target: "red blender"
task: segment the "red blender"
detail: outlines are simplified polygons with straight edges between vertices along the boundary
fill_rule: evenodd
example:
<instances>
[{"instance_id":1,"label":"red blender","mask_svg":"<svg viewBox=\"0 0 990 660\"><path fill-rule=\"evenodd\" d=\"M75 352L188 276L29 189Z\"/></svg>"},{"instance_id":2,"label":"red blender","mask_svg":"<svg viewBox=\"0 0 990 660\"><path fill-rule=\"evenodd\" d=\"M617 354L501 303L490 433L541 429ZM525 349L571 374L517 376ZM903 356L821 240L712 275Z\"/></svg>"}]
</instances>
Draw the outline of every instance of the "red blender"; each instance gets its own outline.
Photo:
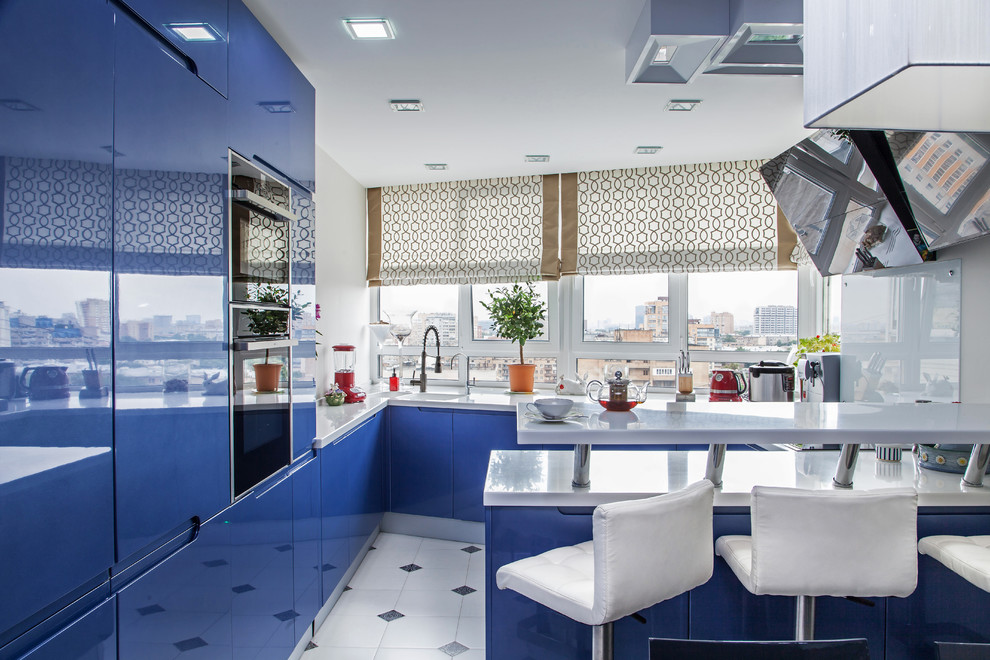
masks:
<instances>
[{"instance_id":1,"label":"red blender","mask_svg":"<svg viewBox=\"0 0 990 660\"><path fill-rule=\"evenodd\" d=\"M356 358L355 345L336 345L332 347L334 353L335 383L345 394L344 403L354 403L362 401L366 398L366 393L360 388L355 385L355 362Z\"/></svg>"}]
</instances>

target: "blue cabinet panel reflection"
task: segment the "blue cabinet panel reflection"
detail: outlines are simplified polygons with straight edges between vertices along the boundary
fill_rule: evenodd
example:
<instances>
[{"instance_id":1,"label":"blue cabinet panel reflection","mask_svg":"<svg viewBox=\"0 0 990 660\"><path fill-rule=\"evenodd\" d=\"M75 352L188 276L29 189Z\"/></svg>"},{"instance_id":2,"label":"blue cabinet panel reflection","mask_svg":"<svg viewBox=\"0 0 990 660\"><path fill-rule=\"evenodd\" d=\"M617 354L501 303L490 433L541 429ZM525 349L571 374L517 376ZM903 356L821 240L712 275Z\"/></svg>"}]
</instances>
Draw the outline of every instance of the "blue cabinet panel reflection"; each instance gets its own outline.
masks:
<instances>
[{"instance_id":1,"label":"blue cabinet panel reflection","mask_svg":"<svg viewBox=\"0 0 990 660\"><path fill-rule=\"evenodd\" d=\"M171 0L165 3L158 0L123 0L128 6L174 46L194 60L198 75L222 94L227 95L227 0Z\"/></svg>"},{"instance_id":2,"label":"blue cabinet panel reflection","mask_svg":"<svg viewBox=\"0 0 990 660\"><path fill-rule=\"evenodd\" d=\"M170 531L197 516L206 520L230 502L227 375L224 210L226 166L225 100L164 50L154 37L122 13L117 14L115 49L114 156L114 264L116 276L115 392L117 504L117 560L122 561L149 544L160 543Z\"/></svg>"},{"instance_id":3,"label":"blue cabinet panel reflection","mask_svg":"<svg viewBox=\"0 0 990 660\"><path fill-rule=\"evenodd\" d=\"M111 266L111 165L113 81L113 15L104 1L7 0L0 11L0 133L0 530L0 647L106 580L113 560L113 491L112 422L109 401Z\"/></svg>"},{"instance_id":4,"label":"blue cabinet panel reflection","mask_svg":"<svg viewBox=\"0 0 990 660\"><path fill-rule=\"evenodd\" d=\"M232 657L232 632L231 611L234 594L231 590L231 526L222 514L203 524L196 538L120 591L118 596L119 660L145 660L152 658L196 657L224 660Z\"/></svg>"},{"instance_id":5,"label":"blue cabinet panel reflection","mask_svg":"<svg viewBox=\"0 0 990 660\"><path fill-rule=\"evenodd\" d=\"M453 518L484 523L485 517L483 501L484 485L488 470L491 451L516 449L516 418L514 413L464 413L454 412L453 420Z\"/></svg>"},{"instance_id":6,"label":"blue cabinet panel reflection","mask_svg":"<svg viewBox=\"0 0 990 660\"><path fill-rule=\"evenodd\" d=\"M294 609L293 550L292 510L293 506L292 479L281 472L278 476L262 484L241 499L227 511L227 518L231 523L231 528L234 659L285 660L295 647L295 620L300 614Z\"/></svg>"},{"instance_id":7,"label":"blue cabinet panel reflection","mask_svg":"<svg viewBox=\"0 0 990 660\"><path fill-rule=\"evenodd\" d=\"M65 660L70 658L74 660L111 660L116 657L115 616L115 600L111 598L63 628L41 643L28 653L18 656L20 660ZM4 657L4 649L0 649L0 657Z\"/></svg>"},{"instance_id":8,"label":"blue cabinet panel reflection","mask_svg":"<svg viewBox=\"0 0 990 660\"><path fill-rule=\"evenodd\" d=\"M321 550L320 460L312 454L301 464L292 468L292 490L293 496L292 525L294 608L298 615L295 619L295 640L301 639L322 605L320 572Z\"/></svg>"},{"instance_id":9,"label":"blue cabinet panel reflection","mask_svg":"<svg viewBox=\"0 0 990 660\"><path fill-rule=\"evenodd\" d=\"M291 309L292 336L299 342L292 350L292 407L293 411L292 448L293 459L311 451L316 433L317 359L315 261L315 210L312 198L307 193L293 188L291 198L293 212L299 219L291 224Z\"/></svg>"},{"instance_id":10,"label":"blue cabinet panel reflection","mask_svg":"<svg viewBox=\"0 0 990 660\"><path fill-rule=\"evenodd\" d=\"M451 518L453 514L452 435L452 413L448 410L396 406L390 410L391 427L389 452L390 469L390 512Z\"/></svg>"}]
</instances>

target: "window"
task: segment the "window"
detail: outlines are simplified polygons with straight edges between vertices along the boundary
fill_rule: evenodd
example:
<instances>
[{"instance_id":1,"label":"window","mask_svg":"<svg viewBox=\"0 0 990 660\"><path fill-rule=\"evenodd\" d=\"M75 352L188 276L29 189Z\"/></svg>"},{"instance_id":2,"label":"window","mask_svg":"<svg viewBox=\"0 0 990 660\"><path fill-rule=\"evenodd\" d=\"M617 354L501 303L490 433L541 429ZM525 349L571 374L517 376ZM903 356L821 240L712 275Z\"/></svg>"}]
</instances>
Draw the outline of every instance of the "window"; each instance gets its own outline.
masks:
<instances>
[{"instance_id":1,"label":"window","mask_svg":"<svg viewBox=\"0 0 990 660\"><path fill-rule=\"evenodd\" d=\"M471 287L473 321L472 326L472 335L475 341L491 341L496 340L505 341L494 333L491 320L488 312L482 304L489 302L491 293L503 287L512 286L511 284L491 284L489 285L475 285ZM532 285L534 290L546 305L548 299L548 282L536 282ZM546 321L544 323L544 331L540 336L530 341L548 341Z\"/></svg>"},{"instance_id":2,"label":"window","mask_svg":"<svg viewBox=\"0 0 990 660\"><path fill-rule=\"evenodd\" d=\"M668 276L663 274L647 274L649 275L588 276L584 277L584 295L583 342L627 342L638 343L669 342L671 325L671 311L668 287Z\"/></svg>"},{"instance_id":3,"label":"window","mask_svg":"<svg viewBox=\"0 0 990 660\"><path fill-rule=\"evenodd\" d=\"M788 351L797 341L797 271L772 271L768 272L719 273L692 274L688 276L689 304L687 327L688 349L693 350L736 351Z\"/></svg>"},{"instance_id":4,"label":"window","mask_svg":"<svg viewBox=\"0 0 990 660\"><path fill-rule=\"evenodd\" d=\"M382 320L389 321L392 325L392 335L384 340L383 345L398 346L397 338L402 328L409 332L403 343L404 347L421 347L426 329L431 325L437 328L442 346L458 346L458 285L422 285L402 287L380 287L380 315ZM421 349L417 349L412 351L419 355Z\"/></svg>"}]
</instances>

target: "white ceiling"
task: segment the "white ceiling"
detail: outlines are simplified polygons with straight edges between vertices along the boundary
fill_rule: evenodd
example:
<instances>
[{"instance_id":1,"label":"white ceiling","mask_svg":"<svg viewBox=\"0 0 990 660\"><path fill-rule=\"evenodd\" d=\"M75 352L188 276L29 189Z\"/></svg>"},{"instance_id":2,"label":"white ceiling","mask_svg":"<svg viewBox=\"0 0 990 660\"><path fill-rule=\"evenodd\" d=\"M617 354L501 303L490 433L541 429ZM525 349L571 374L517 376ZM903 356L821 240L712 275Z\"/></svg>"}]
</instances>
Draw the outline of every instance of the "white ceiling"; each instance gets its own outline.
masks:
<instances>
[{"instance_id":1,"label":"white ceiling","mask_svg":"<svg viewBox=\"0 0 990 660\"><path fill-rule=\"evenodd\" d=\"M689 85L626 85L624 50L645 0L245 0L247 4L317 89L317 143L360 183L368 187L451 180L772 157L810 134L802 126L802 82L800 77L702 75ZM342 17L389 17L397 37L387 41L352 41L341 23ZM671 98L703 98L703 104L691 114L661 111ZM424 113L393 113L388 106L389 99L420 99L426 105ZM634 155L637 145L660 145L665 148L655 156ZM524 154L550 154L550 163L524 164ZM426 163L448 162L448 171L426 171Z\"/></svg>"}]
</instances>

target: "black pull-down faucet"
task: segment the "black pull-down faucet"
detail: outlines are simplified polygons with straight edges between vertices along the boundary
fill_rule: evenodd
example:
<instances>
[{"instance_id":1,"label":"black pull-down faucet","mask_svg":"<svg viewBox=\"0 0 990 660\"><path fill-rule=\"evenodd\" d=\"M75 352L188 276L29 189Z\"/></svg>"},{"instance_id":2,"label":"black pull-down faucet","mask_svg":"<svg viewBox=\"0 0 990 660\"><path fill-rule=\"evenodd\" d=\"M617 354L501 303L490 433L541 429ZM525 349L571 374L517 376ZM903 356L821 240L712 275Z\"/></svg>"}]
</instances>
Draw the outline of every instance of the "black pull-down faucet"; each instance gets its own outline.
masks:
<instances>
[{"instance_id":1,"label":"black pull-down faucet","mask_svg":"<svg viewBox=\"0 0 990 660\"><path fill-rule=\"evenodd\" d=\"M426 363L427 356L426 347L429 332L433 331L436 341L436 352L434 373L441 373L440 341L438 329L433 325L429 325L424 332L421 360L420 378L419 383L420 392L427 392L427 386Z\"/></svg>"}]
</instances>

